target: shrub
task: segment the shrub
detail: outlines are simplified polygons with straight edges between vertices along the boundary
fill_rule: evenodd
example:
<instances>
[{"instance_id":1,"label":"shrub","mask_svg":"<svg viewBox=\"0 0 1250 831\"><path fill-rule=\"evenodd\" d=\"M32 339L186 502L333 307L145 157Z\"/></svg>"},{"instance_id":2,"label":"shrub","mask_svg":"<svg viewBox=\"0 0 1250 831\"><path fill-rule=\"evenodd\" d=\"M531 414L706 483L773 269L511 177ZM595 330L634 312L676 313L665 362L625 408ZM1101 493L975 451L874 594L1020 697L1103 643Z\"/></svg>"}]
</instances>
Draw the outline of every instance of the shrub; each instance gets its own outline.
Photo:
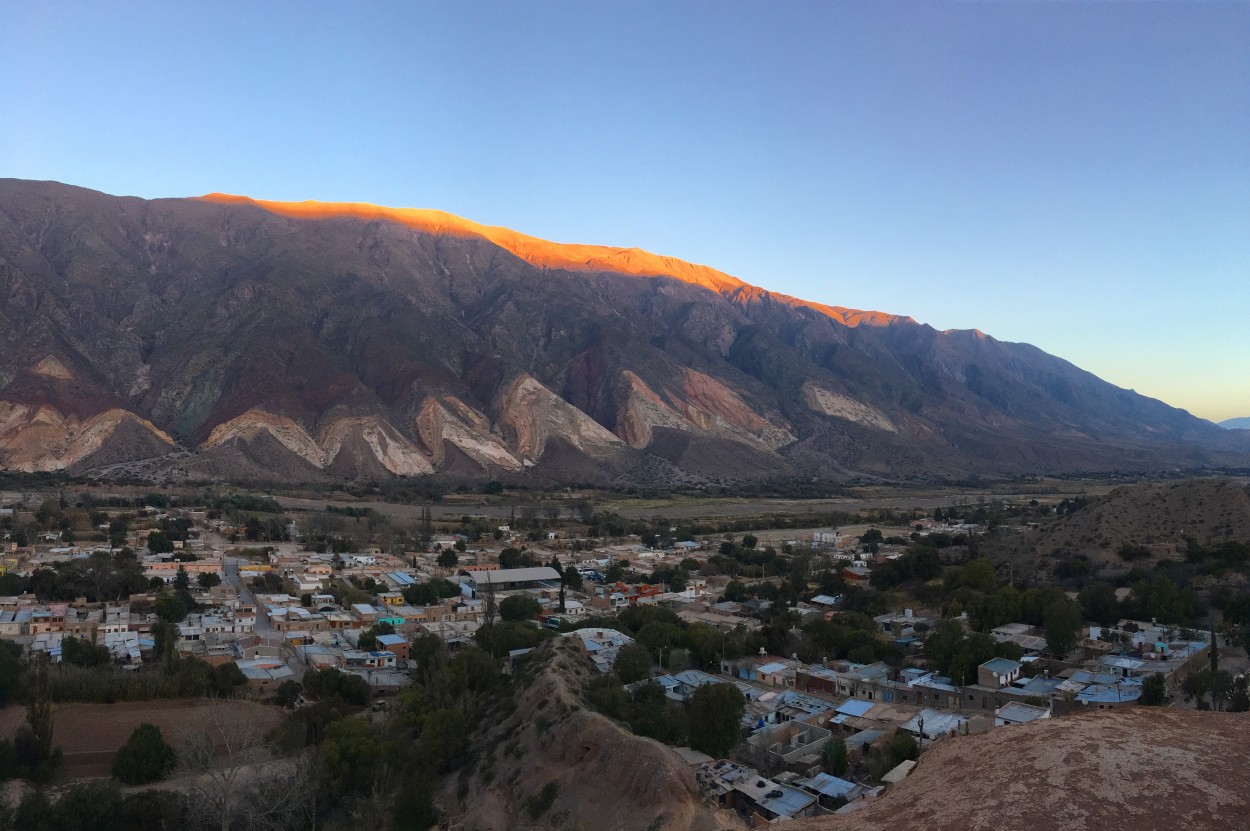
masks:
<instances>
[{"instance_id":1,"label":"shrub","mask_svg":"<svg viewBox=\"0 0 1250 831\"><path fill-rule=\"evenodd\" d=\"M124 783L130 785L144 784L162 779L173 769L176 761L176 754L173 748L165 741L159 727L145 722L134 730L125 744L115 754L112 766L112 775Z\"/></svg>"},{"instance_id":2,"label":"shrub","mask_svg":"<svg viewBox=\"0 0 1250 831\"><path fill-rule=\"evenodd\" d=\"M525 800L526 810L532 820L537 820L551 808L558 792L558 782L550 781L536 794L532 795Z\"/></svg>"}]
</instances>

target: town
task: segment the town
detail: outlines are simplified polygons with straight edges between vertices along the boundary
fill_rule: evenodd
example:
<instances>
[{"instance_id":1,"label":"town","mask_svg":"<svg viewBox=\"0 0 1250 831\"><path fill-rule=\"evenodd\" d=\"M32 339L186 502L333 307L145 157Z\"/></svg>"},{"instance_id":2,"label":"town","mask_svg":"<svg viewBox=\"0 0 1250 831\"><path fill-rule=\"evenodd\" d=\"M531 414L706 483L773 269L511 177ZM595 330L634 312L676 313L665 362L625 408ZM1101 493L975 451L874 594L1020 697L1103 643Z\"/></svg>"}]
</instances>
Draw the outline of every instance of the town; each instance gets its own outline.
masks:
<instances>
[{"instance_id":1,"label":"town","mask_svg":"<svg viewBox=\"0 0 1250 831\"><path fill-rule=\"evenodd\" d=\"M326 530L359 524L362 513L330 507L312 516L282 510L270 496L224 495L209 506L117 495L72 506L62 497L21 500L15 493L2 518L6 526L0 590L0 637L20 646L25 664L47 664L52 701L124 699L137 683L151 688L171 667L205 666L205 683L191 693L279 703L288 708L312 707L328 676L351 678L382 717L431 671L417 654L485 652L503 675L517 674L546 640L571 638L596 676L585 692L590 707L678 750L710 804L735 813L746 826L861 809L909 774L920 754L949 739L1075 713L1161 705L1247 710L1244 632L1197 627L1149 591L1168 593L1160 575L1117 589L1068 591L1052 586L1015 587L987 560L969 554L990 531L986 508L926 512L830 527L694 534L656 519L638 534L582 511L523 510L521 519L495 525L481 518L435 524L424 514L409 541L378 523L360 539ZM1016 534L1036 531L1029 517L1057 511L1034 502L1011 510ZM74 528L86 515L92 531Z\"/></svg>"}]
</instances>

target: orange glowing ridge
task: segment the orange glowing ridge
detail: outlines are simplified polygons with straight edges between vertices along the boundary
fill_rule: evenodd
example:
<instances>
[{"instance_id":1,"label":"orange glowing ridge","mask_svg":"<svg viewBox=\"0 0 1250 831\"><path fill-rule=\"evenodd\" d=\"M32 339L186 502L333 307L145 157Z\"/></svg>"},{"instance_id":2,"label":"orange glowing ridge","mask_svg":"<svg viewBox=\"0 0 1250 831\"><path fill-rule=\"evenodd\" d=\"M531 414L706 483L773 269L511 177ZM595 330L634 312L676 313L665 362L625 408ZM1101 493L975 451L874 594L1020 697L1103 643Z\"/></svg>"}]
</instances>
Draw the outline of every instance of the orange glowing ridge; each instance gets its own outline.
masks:
<instances>
[{"instance_id":1,"label":"orange glowing ridge","mask_svg":"<svg viewBox=\"0 0 1250 831\"><path fill-rule=\"evenodd\" d=\"M595 272L611 272L643 277L666 276L709 289L731 300L746 304L757 302L778 302L788 306L810 308L847 326L886 325L897 322L915 322L909 317L830 306L764 290L710 267L652 253L636 248L618 248L594 245L556 243L519 233L503 227L482 225L446 212L429 209L393 208L365 203L281 202L213 192L200 198L213 203L254 205L287 218L318 220L343 218L394 222L432 234L485 239L539 268Z\"/></svg>"}]
</instances>

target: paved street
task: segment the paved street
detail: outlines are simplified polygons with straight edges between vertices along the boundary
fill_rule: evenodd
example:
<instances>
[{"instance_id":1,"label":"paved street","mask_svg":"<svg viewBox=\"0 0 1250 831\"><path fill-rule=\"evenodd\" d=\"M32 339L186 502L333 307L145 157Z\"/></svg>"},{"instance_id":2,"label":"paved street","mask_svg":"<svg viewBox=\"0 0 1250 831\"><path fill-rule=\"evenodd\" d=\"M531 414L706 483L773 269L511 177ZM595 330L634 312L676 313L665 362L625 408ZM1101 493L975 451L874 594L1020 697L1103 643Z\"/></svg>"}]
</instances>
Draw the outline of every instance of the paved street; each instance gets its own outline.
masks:
<instances>
[{"instance_id":1,"label":"paved street","mask_svg":"<svg viewBox=\"0 0 1250 831\"><path fill-rule=\"evenodd\" d=\"M274 629L251 589L242 578L239 572L239 565L245 558L223 556L223 569L225 582L235 589L242 601L252 604L256 609L255 633L263 637L281 637L282 633ZM281 656L294 673L296 680L302 682L306 667L295 652L283 644ZM224 538L219 537L213 541L214 546L219 543L224 551L226 544Z\"/></svg>"}]
</instances>

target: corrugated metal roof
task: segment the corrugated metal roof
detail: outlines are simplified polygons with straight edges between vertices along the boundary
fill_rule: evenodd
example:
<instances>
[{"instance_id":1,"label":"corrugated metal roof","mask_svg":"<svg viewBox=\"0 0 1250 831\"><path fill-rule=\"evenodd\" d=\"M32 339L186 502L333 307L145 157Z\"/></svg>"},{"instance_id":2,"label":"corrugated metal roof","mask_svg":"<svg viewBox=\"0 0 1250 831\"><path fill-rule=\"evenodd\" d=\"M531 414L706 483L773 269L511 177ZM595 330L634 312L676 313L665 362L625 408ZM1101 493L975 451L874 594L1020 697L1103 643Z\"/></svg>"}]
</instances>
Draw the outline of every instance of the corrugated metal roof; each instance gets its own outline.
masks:
<instances>
[{"instance_id":1,"label":"corrugated metal roof","mask_svg":"<svg viewBox=\"0 0 1250 831\"><path fill-rule=\"evenodd\" d=\"M475 584L486 584L501 585L509 583L554 580L559 580L560 576L553 568L545 566L473 572L470 575Z\"/></svg>"},{"instance_id":2,"label":"corrugated metal roof","mask_svg":"<svg viewBox=\"0 0 1250 831\"><path fill-rule=\"evenodd\" d=\"M836 708L838 713L854 717L863 717L875 706L876 702L858 699L849 699Z\"/></svg>"},{"instance_id":3,"label":"corrugated metal roof","mask_svg":"<svg viewBox=\"0 0 1250 831\"><path fill-rule=\"evenodd\" d=\"M844 780L822 772L808 780L806 787L827 796L837 798L847 793L856 787L855 783Z\"/></svg>"}]
</instances>

